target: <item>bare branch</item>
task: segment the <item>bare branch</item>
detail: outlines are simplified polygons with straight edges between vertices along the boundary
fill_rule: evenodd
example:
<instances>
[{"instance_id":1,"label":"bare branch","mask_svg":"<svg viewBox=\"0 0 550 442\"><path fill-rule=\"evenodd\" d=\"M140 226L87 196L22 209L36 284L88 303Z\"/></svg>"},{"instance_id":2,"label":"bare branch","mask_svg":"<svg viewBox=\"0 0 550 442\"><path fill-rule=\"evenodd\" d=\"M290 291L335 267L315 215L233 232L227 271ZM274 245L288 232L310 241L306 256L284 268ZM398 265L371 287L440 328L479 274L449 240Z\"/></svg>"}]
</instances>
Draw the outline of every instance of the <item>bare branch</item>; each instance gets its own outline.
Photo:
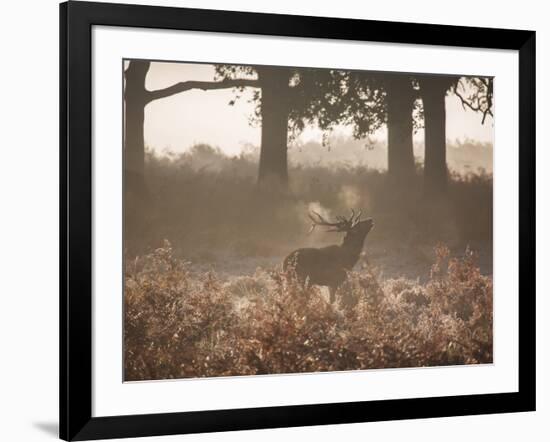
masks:
<instances>
[{"instance_id":1,"label":"bare branch","mask_svg":"<svg viewBox=\"0 0 550 442\"><path fill-rule=\"evenodd\" d=\"M492 85L489 79L481 78L472 80L478 89L475 93L469 97L463 96L459 91L460 79L454 86L454 93L459 98L464 109L468 108L475 112L480 112L482 115L482 119L481 124L484 124L486 119L487 115L493 116L492 109Z\"/></svg>"},{"instance_id":2,"label":"bare branch","mask_svg":"<svg viewBox=\"0 0 550 442\"><path fill-rule=\"evenodd\" d=\"M456 96L461 100L461 103L464 109L465 105L466 106L475 112L479 112L481 109L478 107L474 106L463 96L459 93L458 88L458 84L457 84L454 91Z\"/></svg>"},{"instance_id":3,"label":"bare branch","mask_svg":"<svg viewBox=\"0 0 550 442\"><path fill-rule=\"evenodd\" d=\"M228 79L217 82L215 81L193 81L181 82L165 88L147 92L147 101L148 103L152 101L170 96L193 89L208 90L225 89L230 88L259 87L259 83L258 80L246 79Z\"/></svg>"}]
</instances>

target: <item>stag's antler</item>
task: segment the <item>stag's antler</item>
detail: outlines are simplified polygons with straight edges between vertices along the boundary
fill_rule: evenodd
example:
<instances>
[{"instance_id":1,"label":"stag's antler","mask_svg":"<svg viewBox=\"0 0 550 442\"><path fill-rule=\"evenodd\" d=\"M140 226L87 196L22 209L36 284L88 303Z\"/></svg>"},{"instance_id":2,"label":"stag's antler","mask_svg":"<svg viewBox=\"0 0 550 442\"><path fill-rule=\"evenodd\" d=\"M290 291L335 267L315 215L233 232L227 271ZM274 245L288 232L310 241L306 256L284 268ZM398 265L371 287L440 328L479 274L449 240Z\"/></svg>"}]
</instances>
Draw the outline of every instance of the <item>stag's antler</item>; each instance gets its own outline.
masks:
<instances>
[{"instance_id":1,"label":"stag's antler","mask_svg":"<svg viewBox=\"0 0 550 442\"><path fill-rule=\"evenodd\" d=\"M323 226L330 227L326 232L347 232L353 228L359 221L361 216L361 209L356 216L354 209L351 209L351 216L348 218L340 215L336 216L337 222L329 222L318 213L312 210L308 215L312 222L311 227L309 234L314 230L316 226Z\"/></svg>"}]
</instances>

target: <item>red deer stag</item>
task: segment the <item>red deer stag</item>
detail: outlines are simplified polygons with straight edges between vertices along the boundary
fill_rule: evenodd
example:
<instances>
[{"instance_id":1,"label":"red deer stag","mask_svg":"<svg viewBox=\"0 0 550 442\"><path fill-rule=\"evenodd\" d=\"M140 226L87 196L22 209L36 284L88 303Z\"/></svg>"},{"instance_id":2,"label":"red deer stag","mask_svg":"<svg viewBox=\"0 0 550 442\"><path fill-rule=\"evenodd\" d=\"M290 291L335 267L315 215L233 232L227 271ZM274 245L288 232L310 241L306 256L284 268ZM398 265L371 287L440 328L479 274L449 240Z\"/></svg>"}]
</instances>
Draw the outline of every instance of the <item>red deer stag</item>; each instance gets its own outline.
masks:
<instances>
[{"instance_id":1,"label":"red deer stag","mask_svg":"<svg viewBox=\"0 0 550 442\"><path fill-rule=\"evenodd\" d=\"M342 244L319 248L301 248L290 253L284 260L283 269L293 268L298 278L304 282L307 278L310 284L328 286L330 293L330 302L334 303L336 291L346 278L346 273L354 267L358 260L366 237L375 224L371 217L361 222L361 211L357 214L352 210L351 217L337 216L337 222L326 221L320 214L313 212L309 214L312 224L310 232L317 226L324 226L329 227L328 232L345 232Z\"/></svg>"}]
</instances>

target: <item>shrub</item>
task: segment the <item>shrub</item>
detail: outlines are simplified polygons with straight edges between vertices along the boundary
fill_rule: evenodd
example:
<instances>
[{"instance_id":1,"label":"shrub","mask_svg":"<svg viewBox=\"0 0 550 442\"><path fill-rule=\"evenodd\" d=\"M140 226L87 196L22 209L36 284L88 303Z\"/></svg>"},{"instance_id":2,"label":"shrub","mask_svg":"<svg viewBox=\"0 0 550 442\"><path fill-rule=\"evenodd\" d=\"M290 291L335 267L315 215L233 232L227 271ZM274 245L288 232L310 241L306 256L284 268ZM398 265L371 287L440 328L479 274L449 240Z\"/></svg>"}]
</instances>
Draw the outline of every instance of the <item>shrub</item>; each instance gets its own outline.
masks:
<instances>
[{"instance_id":1,"label":"shrub","mask_svg":"<svg viewBox=\"0 0 550 442\"><path fill-rule=\"evenodd\" d=\"M169 242L147 255L127 260L125 276L125 380L136 380L310 372L486 363L492 362L492 279L480 273L474 253L467 249L462 257L450 257L447 247L438 246L430 278L425 284L401 278L379 283L376 273L367 268L350 274L338 294L339 302L331 305L320 287L299 284L292 271L258 271L253 275L222 282L213 272L196 272L191 264L175 258Z\"/></svg>"}]
</instances>

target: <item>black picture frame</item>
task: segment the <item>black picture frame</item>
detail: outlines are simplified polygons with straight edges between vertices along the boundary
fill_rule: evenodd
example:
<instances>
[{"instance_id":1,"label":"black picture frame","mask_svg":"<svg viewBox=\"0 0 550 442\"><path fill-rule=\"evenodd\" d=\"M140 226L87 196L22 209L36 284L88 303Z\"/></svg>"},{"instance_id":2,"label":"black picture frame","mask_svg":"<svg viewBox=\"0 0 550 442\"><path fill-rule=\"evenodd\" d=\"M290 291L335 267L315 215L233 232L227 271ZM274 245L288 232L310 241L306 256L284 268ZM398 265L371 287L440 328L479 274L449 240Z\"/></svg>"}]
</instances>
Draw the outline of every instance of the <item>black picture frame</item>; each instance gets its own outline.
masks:
<instances>
[{"instance_id":1,"label":"black picture frame","mask_svg":"<svg viewBox=\"0 0 550 442\"><path fill-rule=\"evenodd\" d=\"M535 411L535 32L531 31L420 24L175 8L70 1L60 6L60 437L66 440L81 440L315 425L526 411ZM318 38L515 50L519 52L519 294L519 392L357 402L122 416L92 417L92 139L91 30L94 25Z\"/></svg>"}]
</instances>

